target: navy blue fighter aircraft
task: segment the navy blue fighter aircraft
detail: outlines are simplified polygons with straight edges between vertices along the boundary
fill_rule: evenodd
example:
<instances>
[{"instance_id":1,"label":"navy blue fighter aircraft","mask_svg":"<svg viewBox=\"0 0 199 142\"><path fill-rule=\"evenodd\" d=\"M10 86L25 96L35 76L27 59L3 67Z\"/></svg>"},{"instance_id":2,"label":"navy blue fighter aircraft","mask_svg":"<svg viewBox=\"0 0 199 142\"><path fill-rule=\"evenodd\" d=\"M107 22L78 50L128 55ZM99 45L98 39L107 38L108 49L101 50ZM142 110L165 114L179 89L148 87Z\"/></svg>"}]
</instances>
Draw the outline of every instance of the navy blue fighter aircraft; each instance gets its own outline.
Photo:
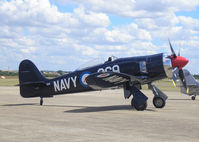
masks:
<instances>
[{"instance_id":1,"label":"navy blue fighter aircraft","mask_svg":"<svg viewBox=\"0 0 199 142\"><path fill-rule=\"evenodd\" d=\"M183 72L182 68L189 62L186 58L180 56L176 56L174 51L170 42L169 42L172 53L172 56L166 56L163 53L154 55L144 56L123 58L119 58L112 61L110 57L107 62L82 69L77 70L73 72L53 79L49 79L45 78L33 63L29 60L24 60L20 63L19 68L19 78L20 92L21 96L27 98L36 97L40 97L40 105L44 104L43 103L43 98L48 97L52 97L55 95L73 93L89 91L101 90L109 88L123 87L124 91L124 95L125 99L129 98L132 94L133 98L130 104L137 110L145 110L147 107L147 97L140 91L142 85L147 84L154 94L153 103L156 108L163 108L165 105L167 97L162 91L152 84L152 82L163 79L168 77L171 78L173 77L174 83L178 75L183 81L184 79ZM173 69L176 71L173 73Z\"/></svg>"}]
</instances>

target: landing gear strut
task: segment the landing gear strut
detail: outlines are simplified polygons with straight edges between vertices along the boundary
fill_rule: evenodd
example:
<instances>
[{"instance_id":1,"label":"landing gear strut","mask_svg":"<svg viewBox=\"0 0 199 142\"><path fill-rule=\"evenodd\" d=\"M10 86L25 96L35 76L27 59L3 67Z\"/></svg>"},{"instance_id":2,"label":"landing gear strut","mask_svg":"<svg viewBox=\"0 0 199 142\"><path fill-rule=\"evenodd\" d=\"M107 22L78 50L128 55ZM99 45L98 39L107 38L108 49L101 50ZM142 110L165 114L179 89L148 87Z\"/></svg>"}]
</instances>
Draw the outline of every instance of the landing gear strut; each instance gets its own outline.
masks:
<instances>
[{"instance_id":1,"label":"landing gear strut","mask_svg":"<svg viewBox=\"0 0 199 142\"><path fill-rule=\"evenodd\" d=\"M40 105L43 105L43 98L41 97L40 101Z\"/></svg>"},{"instance_id":2,"label":"landing gear strut","mask_svg":"<svg viewBox=\"0 0 199 142\"><path fill-rule=\"evenodd\" d=\"M132 86L131 90L133 97L132 101L131 102L131 106L135 108L136 110L141 111L146 110L147 106L147 101L148 97L147 97L138 89L134 86Z\"/></svg>"},{"instance_id":3,"label":"landing gear strut","mask_svg":"<svg viewBox=\"0 0 199 142\"><path fill-rule=\"evenodd\" d=\"M153 101L153 105L157 108L163 108L164 107L166 103L166 99L168 98L163 92L154 85L150 84L147 85L149 85L149 89L151 89L154 95Z\"/></svg>"},{"instance_id":4,"label":"landing gear strut","mask_svg":"<svg viewBox=\"0 0 199 142\"><path fill-rule=\"evenodd\" d=\"M147 106L147 101L148 97L143 94L140 90L141 89L141 85L137 84L137 85L130 84L128 81L125 85L124 83L124 95L125 99L128 99L132 94L133 98L131 101L131 106L137 110L140 111L146 110Z\"/></svg>"}]
</instances>

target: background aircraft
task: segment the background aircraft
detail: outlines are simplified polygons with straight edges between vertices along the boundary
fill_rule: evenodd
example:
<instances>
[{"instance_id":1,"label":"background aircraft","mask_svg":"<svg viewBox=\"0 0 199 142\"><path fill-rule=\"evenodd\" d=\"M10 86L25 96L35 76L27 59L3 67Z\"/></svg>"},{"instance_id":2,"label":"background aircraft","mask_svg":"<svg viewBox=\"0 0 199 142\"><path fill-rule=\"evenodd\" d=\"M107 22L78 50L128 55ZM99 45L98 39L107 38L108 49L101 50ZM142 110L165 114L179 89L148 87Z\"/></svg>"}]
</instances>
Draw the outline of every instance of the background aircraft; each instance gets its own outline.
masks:
<instances>
[{"instance_id":1,"label":"background aircraft","mask_svg":"<svg viewBox=\"0 0 199 142\"><path fill-rule=\"evenodd\" d=\"M31 61L27 60L22 61L19 66L19 78L20 92L21 96L26 98L35 97L40 97L40 105L43 105L43 97L53 97L54 95L74 93L79 92L101 90L114 87L123 87L124 91L124 95L125 99L130 98L131 94L133 96L131 104L136 110L145 110L147 107L147 101L148 97L143 94L140 90L142 85L147 84L154 94L153 103L156 108L163 108L165 105L167 97L164 93L151 83L168 77L173 78L175 83L177 76L184 80L183 72L182 68L189 62L186 58L180 56L176 56L174 51L170 42L169 42L172 54L171 56L166 56L162 53L153 55L145 56L122 58L120 58L113 60L110 59L104 63L81 69L75 71L69 74L64 75L56 78L50 79L46 79L40 72L37 68ZM175 72L171 73L174 68Z\"/></svg>"},{"instance_id":2,"label":"background aircraft","mask_svg":"<svg viewBox=\"0 0 199 142\"><path fill-rule=\"evenodd\" d=\"M186 95L192 96L191 98L193 99L191 100L195 100L196 96L199 95L199 84L191 74L188 70L184 69L183 70L184 75L185 79L186 85L185 87L181 81L180 82L181 93L188 94Z\"/></svg>"}]
</instances>

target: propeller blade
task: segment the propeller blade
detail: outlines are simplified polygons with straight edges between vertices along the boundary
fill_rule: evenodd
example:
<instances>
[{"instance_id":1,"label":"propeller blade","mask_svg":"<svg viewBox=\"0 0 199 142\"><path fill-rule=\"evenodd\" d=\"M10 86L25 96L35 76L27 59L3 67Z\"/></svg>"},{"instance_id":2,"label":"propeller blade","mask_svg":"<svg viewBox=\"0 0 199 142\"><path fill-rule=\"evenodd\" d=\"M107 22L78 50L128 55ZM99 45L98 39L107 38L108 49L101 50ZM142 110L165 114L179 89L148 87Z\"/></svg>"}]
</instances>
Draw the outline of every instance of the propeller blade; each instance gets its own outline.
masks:
<instances>
[{"instance_id":1,"label":"propeller blade","mask_svg":"<svg viewBox=\"0 0 199 142\"><path fill-rule=\"evenodd\" d=\"M175 88L176 88L176 82L178 78L179 74L179 69L177 67L173 69L173 80L172 81Z\"/></svg>"},{"instance_id":2,"label":"propeller blade","mask_svg":"<svg viewBox=\"0 0 199 142\"><path fill-rule=\"evenodd\" d=\"M181 46L182 45L180 45L178 53L178 56L180 56Z\"/></svg>"},{"instance_id":3,"label":"propeller blade","mask_svg":"<svg viewBox=\"0 0 199 142\"><path fill-rule=\"evenodd\" d=\"M175 59L176 57L176 55L171 44L170 40L169 39L169 43L172 54L174 57Z\"/></svg>"},{"instance_id":4,"label":"propeller blade","mask_svg":"<svg viewBox=\"0 0 199 142\"><path fill-rule=\"evenodd\" d=\"M179 69L177 67L173 69L173 83L176 88L176 82L178 78L179 74Z\"/></svg>"},{"instance_id":5,"label":"propeller blade","mask_svg":"<svg viewBox=\"0 0 199 142\"><path fill-rule=\"evenodd\" d=\"M182 83L185 88L187 89L187 87L184 75L182 68L180 71L179 69L179 76Z\"/></svg>"}]
</instances>

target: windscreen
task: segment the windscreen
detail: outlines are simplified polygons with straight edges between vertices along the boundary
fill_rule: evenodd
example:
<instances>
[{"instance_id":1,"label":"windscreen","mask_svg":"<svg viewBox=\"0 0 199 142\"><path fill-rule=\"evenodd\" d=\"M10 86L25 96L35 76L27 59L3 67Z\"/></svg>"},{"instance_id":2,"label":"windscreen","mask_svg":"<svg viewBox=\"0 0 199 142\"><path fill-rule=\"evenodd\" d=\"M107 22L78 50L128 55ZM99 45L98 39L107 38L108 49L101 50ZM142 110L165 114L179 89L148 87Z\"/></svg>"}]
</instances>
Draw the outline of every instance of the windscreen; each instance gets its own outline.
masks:
<instances>
[{"instance_id":1,"label":"windscreen","mask_svg":"<svg viewBox=\"0 0 199 142\"><path fill-rule=\"evenodd\" d=\"M105 60L106 59L100 58L96 58L91 60L90 60L86 62L76 69L77 71L86 69L93 66L104 64Z\"/></svg>"}]
</instances>

